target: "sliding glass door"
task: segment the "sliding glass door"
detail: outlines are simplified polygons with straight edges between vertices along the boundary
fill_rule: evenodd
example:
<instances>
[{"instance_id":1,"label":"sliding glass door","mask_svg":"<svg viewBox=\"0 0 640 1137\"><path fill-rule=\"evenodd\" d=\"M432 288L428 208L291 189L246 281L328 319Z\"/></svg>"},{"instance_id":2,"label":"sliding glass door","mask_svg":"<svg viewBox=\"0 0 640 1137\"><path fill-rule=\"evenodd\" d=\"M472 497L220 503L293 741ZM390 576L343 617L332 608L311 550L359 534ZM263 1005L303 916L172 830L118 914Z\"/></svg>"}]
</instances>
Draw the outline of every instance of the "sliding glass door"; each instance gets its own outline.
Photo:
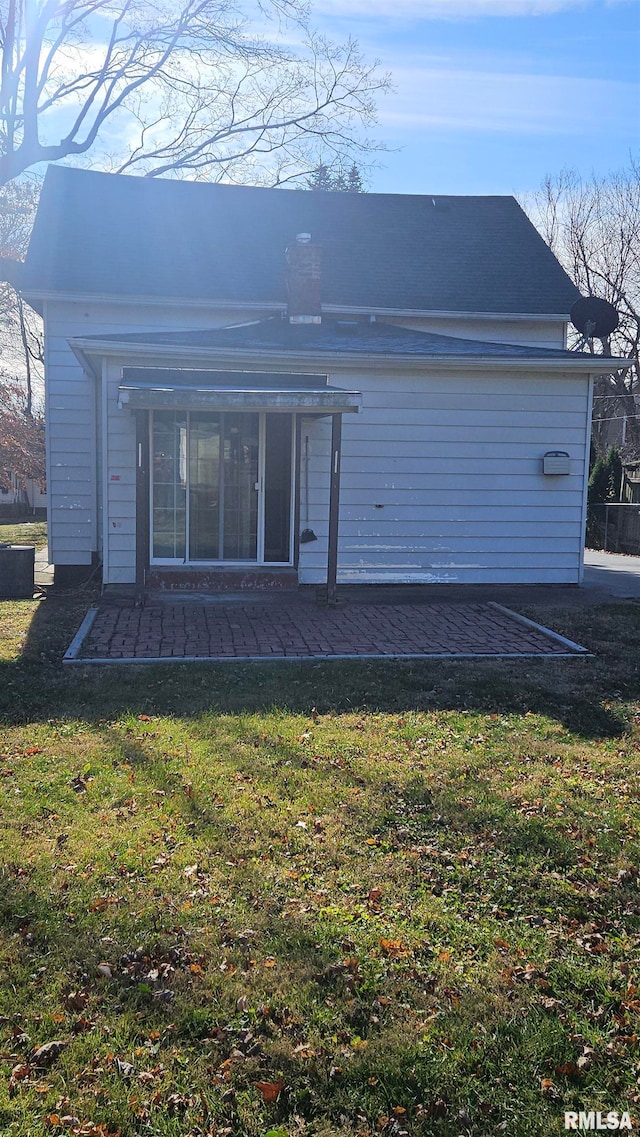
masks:
<instances>
[{"instance_id":1,"label":"sliding glass door","mask_svg":"<svg viewBox=\"0 0 640 1137\"><path fill-rule=\"evenodd\" d=\"M247 562L287 564L291 562L293 443L292 415L231 412L189 412L157 411L152 413L151 434L153 461L151 492L151 563L184 563Z\"/></svg>"},{"instance_id":2,"label":"sliding glass door","mask_svg":"<svg viewBox=\"0 0 640 1137\"><path fill-rule=\"evenodd\" d=\"M187 415L173 412L156 412L153 417L152 521L153 537L152 558L162 561L185 560L187 489Z\"/></svg>"}]
</instances>

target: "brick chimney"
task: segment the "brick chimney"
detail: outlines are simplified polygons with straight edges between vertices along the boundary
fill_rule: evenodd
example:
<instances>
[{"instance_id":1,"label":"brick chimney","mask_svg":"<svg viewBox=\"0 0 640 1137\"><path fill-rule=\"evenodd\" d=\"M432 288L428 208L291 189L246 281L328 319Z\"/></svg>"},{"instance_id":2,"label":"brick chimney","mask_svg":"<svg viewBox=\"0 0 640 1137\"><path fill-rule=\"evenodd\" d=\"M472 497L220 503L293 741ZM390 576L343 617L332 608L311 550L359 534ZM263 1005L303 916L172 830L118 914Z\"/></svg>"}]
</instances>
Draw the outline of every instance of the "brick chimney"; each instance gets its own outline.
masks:
<instances>
[{"instance_id":1,"label":"brick chimney","mask_svg":"<svg viewBox=\"0 0 640 1137\"><path fill-rule=\"evenodd\" d=\"M287 263L286 277L287 291L287 315L290 324L321 324L321 280L322 250L320 245L312 243L310 233L298 233L294 245L288 247L285 254Z\"/></svg>"}]
</instances>

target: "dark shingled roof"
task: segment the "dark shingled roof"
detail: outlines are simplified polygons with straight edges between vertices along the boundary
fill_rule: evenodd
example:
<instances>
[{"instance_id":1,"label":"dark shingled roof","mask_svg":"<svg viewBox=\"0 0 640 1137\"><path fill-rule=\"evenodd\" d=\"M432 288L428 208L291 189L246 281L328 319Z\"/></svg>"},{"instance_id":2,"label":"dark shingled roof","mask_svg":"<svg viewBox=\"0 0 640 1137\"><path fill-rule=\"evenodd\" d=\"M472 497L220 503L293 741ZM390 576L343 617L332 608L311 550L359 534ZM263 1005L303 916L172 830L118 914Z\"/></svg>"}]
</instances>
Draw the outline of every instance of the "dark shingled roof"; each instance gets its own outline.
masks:
<instances>
[{"instance_id":1,"label":"dark shingled roof","mask_svg":"<svg viewBox=\"0 0 640 1137\"><path fill-rule=\"evenodd\" d=\"M380 322L350 321L323 317L321 324L290 324L288 320L279 316L238 326L211 330L198 330L178 332L117 334L83 337L81 342L114 343L133 346L140 345L219 350L288 353L306 353L337 356L364 354L385 356L396 355L445 360L449 358L559 360L593 359L593 355L562 350L472 340L402 328Z\"/></svg>"},{"instance_id":2,"label":"dark shingled roof","mask_svg":"<svg viewBox=\"0 0 640 1137\"><path fill-rule=\"evenodd\" d=\"M49 166L22 282L25 291L267 303L284 303L284 251L298 232L310 232L323 249L322 304L369 309L566 315L579 293L513 197L457 197L334 193L269 189L120 176L57 166Z\"/></svg>"}]
</instances>

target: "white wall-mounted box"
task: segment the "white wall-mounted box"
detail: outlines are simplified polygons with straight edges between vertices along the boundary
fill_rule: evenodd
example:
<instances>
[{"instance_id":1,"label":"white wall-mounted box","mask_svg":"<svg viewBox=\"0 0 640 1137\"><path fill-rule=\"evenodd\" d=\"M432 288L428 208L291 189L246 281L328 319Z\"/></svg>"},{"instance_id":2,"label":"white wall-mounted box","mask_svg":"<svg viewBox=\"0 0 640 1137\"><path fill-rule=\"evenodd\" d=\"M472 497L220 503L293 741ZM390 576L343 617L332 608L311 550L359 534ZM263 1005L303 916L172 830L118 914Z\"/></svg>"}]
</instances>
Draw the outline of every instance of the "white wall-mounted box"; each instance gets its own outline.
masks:
<instances>
[{"instance_id":1,"label":"white wall-mounted box","mask_svg":"<svg viewBox=\"0 0 640 1137\"><path fill-rule=\"evenodd\" d=\"M543 457L543 473L546 475L565 476L570 474L570 457L567 452L559 451L549 451Z\"/></svg>"}]
</instances>

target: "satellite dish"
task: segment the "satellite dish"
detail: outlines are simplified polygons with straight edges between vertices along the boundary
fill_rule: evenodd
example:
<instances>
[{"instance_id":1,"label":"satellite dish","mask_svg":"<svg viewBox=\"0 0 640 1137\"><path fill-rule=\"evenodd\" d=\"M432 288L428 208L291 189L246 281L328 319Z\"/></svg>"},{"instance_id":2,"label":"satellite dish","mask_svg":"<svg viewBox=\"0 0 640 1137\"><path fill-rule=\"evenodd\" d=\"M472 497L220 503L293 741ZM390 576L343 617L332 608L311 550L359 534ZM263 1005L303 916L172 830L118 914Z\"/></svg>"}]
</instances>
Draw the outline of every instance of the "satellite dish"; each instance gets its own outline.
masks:
<instances>
[{"instance_id":1,"label":"satellite dish","mask_svg":"<svg viewBox=\"0 0 640 1137\"><path fill-rule=\"evenodd\" d=\"M579 297L570 310L570 317L573 324L583 336L585 341L590 340L595 337L599 339L605 339L615 331L619 323L618 313L613 305L604 299L593 296Z\"/></svg>"}]
</instances>

